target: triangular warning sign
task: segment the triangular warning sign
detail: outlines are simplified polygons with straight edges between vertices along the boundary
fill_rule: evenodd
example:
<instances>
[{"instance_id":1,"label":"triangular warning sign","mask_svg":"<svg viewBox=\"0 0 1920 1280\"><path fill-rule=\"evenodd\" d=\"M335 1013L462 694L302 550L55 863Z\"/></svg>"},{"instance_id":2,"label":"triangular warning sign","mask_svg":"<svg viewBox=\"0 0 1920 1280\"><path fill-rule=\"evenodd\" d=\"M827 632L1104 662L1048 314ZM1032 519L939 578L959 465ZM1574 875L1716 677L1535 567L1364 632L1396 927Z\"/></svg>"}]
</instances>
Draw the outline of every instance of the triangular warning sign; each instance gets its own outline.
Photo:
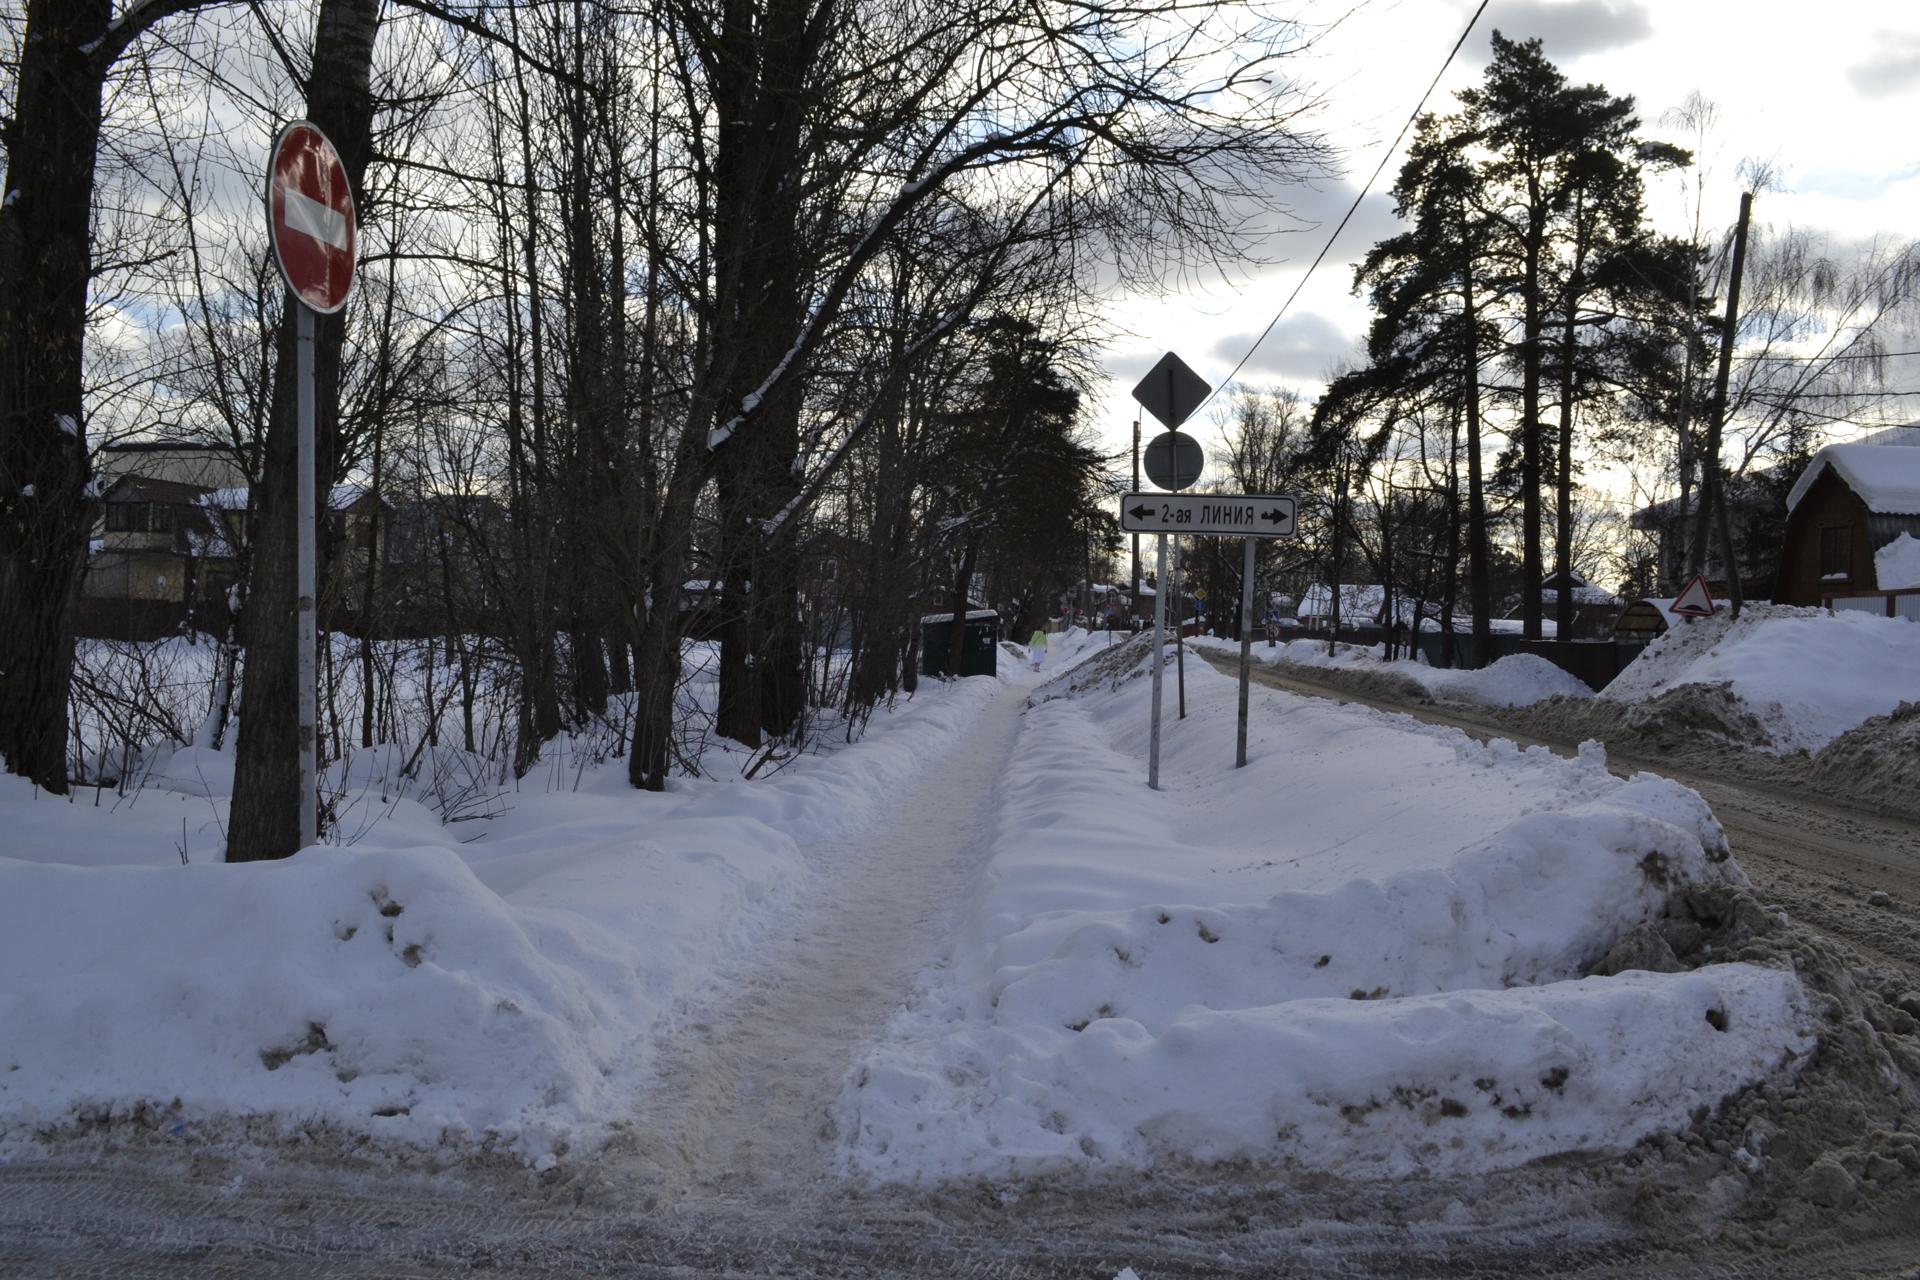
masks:
<instances>
[{"instance_id":1,"label":"triangular warning sign","mask_svg":"<svg viewBox=\"0 0 1920 1280\"><path fill-rule=\"evenodd\" d=\"M1696 575L1667 610L1673 615L1685 617L1713 617L1716 607L1710 595L1704 575Z\"/></svg>"}]
</instances>

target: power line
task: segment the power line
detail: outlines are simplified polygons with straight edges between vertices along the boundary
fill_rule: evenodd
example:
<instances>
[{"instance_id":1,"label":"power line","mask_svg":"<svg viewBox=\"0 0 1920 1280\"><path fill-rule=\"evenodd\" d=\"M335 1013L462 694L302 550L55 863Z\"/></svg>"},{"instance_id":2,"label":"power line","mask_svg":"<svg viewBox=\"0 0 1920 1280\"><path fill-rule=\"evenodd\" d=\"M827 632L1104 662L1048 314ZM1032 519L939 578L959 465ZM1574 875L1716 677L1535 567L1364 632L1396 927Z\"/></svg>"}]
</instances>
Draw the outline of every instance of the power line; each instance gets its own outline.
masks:
<instances>
[{"instance_id":1,"label":"power line","mask_svg":"<svg viewBox=\"0 0 1920 1280\"><path fill-rule=\"evenodd\" d=\"M1879 360L1920 355L1920 350L1909 350L1872 353L1845 353L1830 355L1763 352L1737 353L1732 357L1737 361L1767 360L1772 361L1803 361L1807 362Z\"/></svg>"},{"instance_id":2,"label":"power line","mask_svg":"<svg viewBox=\"0 0 1920 1280\"><path fill-rule=\"evenodd\" d=\"M1393 141L1382 155L1375 169L1306 271L1280 308L1226 377L1221 380L1194 411L1196 413L1233 380L1289 309L1372 188L1419 116L1430 96L1473 30L1490 0L1482 0Z\"/></svg>"}]
</instances>

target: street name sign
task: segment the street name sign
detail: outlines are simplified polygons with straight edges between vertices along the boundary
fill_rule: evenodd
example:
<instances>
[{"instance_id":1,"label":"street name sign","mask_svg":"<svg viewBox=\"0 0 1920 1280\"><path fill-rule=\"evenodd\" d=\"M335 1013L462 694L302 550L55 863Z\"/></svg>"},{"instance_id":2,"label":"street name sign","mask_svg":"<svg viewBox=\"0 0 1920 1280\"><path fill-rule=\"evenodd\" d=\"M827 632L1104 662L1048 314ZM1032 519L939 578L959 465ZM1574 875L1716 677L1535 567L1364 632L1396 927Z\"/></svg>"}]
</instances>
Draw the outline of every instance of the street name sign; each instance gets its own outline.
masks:
<instances>
[{"instance_id":1,"label":"street name sign","mask_svg":"<svg viewBox=\"0 0 1920 1280\"><path fill-rule=\"evenodd\" d=\"M1155 418L1170 430L1178 428L1205 400L1213 388L1174 353L1169 351L1132 390L1132 396Z\"/></svg>"},{"instance_id":2,"label":"street name sign","mask_svg":"<svg viewBox=\"0 0 1920 1280\"><path fill-rule=\"evenodd\" d=\"M354 275L356 220L351 187L337 151L319 128L307 121L297 121L285 127L274 141L266 197L270 237L278 266L289 289L313 312L335 314L345 305Z\"/></svg>"},{"instance_id":3,"label":"street name sign","mask_svg":"<svg viewBox=\"0 0 1920 1280\"><path fill-rule=\"evenodd\" d=\"M1214 535L1269 538L1295 535L1296 498L1284 495L1248 495L1127 493L1120 498L1120 525L1125 532Z\"/></svg>"}]
</instances>

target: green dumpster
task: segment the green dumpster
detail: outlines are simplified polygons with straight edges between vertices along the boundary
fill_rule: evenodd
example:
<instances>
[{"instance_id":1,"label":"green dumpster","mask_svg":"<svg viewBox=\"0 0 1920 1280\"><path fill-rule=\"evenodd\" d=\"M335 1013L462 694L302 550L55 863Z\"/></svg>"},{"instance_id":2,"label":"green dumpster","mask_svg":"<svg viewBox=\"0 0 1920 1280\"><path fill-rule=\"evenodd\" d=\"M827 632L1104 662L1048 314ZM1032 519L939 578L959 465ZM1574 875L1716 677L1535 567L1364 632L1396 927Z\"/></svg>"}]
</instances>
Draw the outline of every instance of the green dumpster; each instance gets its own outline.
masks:
<instances>
[{"instance_id":1,"label":"green dumpster","mask_svg":"<svg viewBox=\"0 0 1920 1280\"><path fill-rule=\"evenodd\" d=\"M966 614L961 651L960 676L995 675L1001 621L996 611L988 609L970 611ZM927 676L947 674L949 649L954 620L953 613L927 614L922 619L922 653L921 672Z\"/></svg>"}]
</instances>

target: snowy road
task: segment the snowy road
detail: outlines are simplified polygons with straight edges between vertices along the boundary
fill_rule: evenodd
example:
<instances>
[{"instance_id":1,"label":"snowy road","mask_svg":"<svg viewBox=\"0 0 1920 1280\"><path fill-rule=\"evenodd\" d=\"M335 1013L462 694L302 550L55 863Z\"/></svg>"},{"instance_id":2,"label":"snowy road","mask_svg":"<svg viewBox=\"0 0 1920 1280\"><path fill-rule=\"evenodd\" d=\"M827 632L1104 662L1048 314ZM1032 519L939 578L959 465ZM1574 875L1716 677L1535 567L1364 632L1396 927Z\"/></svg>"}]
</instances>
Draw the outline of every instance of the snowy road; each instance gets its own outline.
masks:
<instances>
[{"instance_id":1,"label":"snowy road","mask_svg":"<svg viewBox=\"0 0 1920 1280\"><path fill-rule=\"evenodd\" d=\"M1637 756L1609 747L1609 766L1620 775L1643 769L1670 777L1700 792L1725 828L1735 854L1760 891L1802 921L1920 979L1920 823L1829 803L1752 779L1702 771L1695 760L1680 764ZM1499 736L1573 755L1577 742L1527 733L1495 708L1422 705L1382 695L1378 690L1357 691L1339 674L1293 668L1282 671L1256 664L1254 678L1272 687L1406 714L1425 722L1455 726L1483 740ZM1888 894L1892 906L1871 906L1867 900L1875 890ZM1237 672L1237 665L1208 654L1217 667Z\"/></svg>"}]
</instances>

